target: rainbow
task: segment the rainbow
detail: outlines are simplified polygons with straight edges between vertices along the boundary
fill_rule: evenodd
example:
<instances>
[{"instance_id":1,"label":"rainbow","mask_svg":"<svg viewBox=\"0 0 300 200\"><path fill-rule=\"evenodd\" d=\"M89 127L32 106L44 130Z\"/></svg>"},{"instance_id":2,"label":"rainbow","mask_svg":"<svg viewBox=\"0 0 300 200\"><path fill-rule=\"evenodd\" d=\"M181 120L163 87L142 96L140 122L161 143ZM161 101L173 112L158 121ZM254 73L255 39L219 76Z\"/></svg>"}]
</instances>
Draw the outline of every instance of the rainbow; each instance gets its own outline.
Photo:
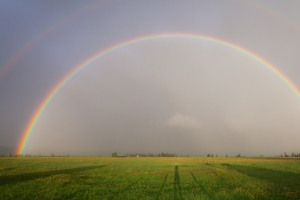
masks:
<instances>
[{"instance_id":1,"label":"rainbow","mask_svg":"<svg viewBox=\"0 0 300 200\"><path fill-rule=\"evenodd\" d=\"M78 65L59 81L50 91L39 105L31 117L21 137L16 153L19 155L24 153L27 143L40 117L47 106L62 87L73 77L87 66L93 62L97 59L109 53L126 46L132 44L140 42L147 40L152 40L162 38L185 38L198 39L212 42L229 47L249 56L255 60L259 62L272 71L280 78L295 92L298 97L300 97L300 92L296 86L282 73L271 64L259 56L248 50L242 47L227 41L220 39L202 35L185 33L163 33L165 34L148 35L127 40L107 48L98 52L82 62Z\"/></svg>"}]
</instances>

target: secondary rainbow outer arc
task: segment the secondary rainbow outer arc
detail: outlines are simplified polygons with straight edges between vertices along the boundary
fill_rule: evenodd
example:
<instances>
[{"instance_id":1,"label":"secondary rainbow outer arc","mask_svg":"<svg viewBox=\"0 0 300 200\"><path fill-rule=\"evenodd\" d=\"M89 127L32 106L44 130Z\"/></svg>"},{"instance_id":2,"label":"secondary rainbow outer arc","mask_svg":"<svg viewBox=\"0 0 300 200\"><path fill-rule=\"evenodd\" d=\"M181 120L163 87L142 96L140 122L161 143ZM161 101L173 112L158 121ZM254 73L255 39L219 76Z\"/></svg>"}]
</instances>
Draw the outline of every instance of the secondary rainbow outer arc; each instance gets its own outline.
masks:
<instances>
[{"instance_id":1,"label":"secondary rainbow outer arc","mask_svg":"<svg viewBox=\"0 0 300 200\"><path fill-rule=\"evenodd\" d=\"M47 106L60 89L74 76L78 73L84 68L97 59L113 51L123 47L127 45L147 40L162 38L188 38L205 40L213 42L224 45L239 51L249 56L258 61L271 70L277 75L296 93L299 98L300 96L300 92L296 86L281 72L277 69L273 65L257 55L242 47L224 40L207 36L194 34L180 33L165 33L163 34L149 35L135 38L122 42L107 48L93 55L78 65L56 84L50 92L46 96L37 108L32 116L25 129L21 137L17 150L17 155L23 154L28 140L39 118Z\"/></svg>"},{"instance_id":2,"label":"secondary rainbow outer arc","mask_svg":"<svg viewBox=\"0 0 300 200\"><path fill-rule=\"evenodd\" d=\"M95 8L98 3L98 2L91 4L75 12L74 12L57 22L56 22L51 26L42 31L42 32L25 44L5 63L4 64L2 68L0 65L0 84L8 72L15 64L19 62L21 58L41 40L52 32L73 19L78 15L78 16L82 13L84 13L91 8ZM279 21L284 22L288 24L300 31L300 29L299 25L283 15L281 15L277 13L272 10L265 7L257 3L245 0L241 2L239 1L235 1L237 2L246 4L250 7L252 7L256 9L257 10L262 10L262 13L266 13L270 16L276 17Z\"/></svg>"},{"instance_id":3,"label":"secondary rainbow outer arc","mask_svg":"<svg viewBox=\"0 0 300 200\"><path fill-rule=\"evenodd\" d=\"M273 10L256 2L251 1L247 0L242 0L244 1L235 1L237 2L245 4L249 7L251 7L270 17L272 19L277 20L281 22L283 23L281 24L287 24L292 28L298 31L300 31L300 26L292 20L285 16L281 14L280 14Z\"/></svg>"},{"instance_id":4,"label":"secondary rainbow outer arc","mask_svg":"<svg viewBox=\"0 0 300 200\"><path fill-rule=\"evenodd\" d=\"M11 56L9 60L5 61L7 62L3 64L3 67L0 66L0 83L4 78L11 68L17 64L25 55L41 41L47 36L51 35L54 32L60 28L64 25L81 15L92 9L94 9L101 5L111 1L112 0L109 1L92 3L76 11L53 23L53 24L42 31L36 36L34 37L22 46L16 53Z\"/></svg>"}]
</instances>

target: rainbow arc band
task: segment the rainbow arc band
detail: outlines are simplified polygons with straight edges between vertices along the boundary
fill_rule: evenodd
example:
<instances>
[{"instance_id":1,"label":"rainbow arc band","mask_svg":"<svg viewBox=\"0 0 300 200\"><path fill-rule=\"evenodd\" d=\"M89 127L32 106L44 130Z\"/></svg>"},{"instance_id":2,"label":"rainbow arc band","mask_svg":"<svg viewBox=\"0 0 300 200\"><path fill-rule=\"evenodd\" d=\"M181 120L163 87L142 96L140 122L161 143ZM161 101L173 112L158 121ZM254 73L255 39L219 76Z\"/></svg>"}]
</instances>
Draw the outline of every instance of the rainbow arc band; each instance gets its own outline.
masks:
<instances>
[{"instance_id":1,"label":"rainbow arc band","mask_svg":"<svg viewBox=\"0 0 300 200\"><path fill-rule=\"evenodd\" d=\"M52 25L41 31L41 32L26 43L8 60L2 65L4 66L0 66L0 83L1 83L12 68L17 63L32 49L38 44L45 38L53 33L57 30L62 27L69 22L80 16L85 13L100 6L113 2L112 0L108 0L106 1L97 1L93 3L87 5L78 10L73 12L70 14L59 20L54 22Z\"/></svg>"},{"instance_id":2,"label":"rainbow arc band","mask_svg":"<svg viewBox=\"0 0 300 200\"><path fill-rule=\"evenodd\" d=\"M164 33L162 34L148 35L127 40L116 44L98 52L87 59L75 67L54 86L39 105L31 117L21 137L16 153L18 155L24 154L26 147L28 141L39 119L43 112L54 97L61 88L73 77L87 66L97 59L109 53L126 46L132 44L147 40L152 40L162 38L187 38L204 40L220 44L236 50L242 53L247 55L256 60L275 73L280 78L295 92L298 97L300 97L300 92L296 86L281 72L270 63L264 59L252 52L242 47L227 41L217 38L202 35L186 33Z\"/></svg>"}]
</instances>

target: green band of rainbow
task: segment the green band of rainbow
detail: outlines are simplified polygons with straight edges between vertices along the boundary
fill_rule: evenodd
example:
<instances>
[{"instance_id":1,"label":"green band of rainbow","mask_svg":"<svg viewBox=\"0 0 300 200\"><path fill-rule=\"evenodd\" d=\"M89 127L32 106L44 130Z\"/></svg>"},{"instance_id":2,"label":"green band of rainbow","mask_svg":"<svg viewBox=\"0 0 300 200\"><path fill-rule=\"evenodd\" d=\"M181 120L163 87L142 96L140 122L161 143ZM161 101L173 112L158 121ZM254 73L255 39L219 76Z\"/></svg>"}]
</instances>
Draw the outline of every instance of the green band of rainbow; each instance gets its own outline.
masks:
<instances>
[{"instance_id":1,"label":"green band of rainbow","mask_svg":"<svg viewBox=\"0 0 300 200\"><path fill-rule=\"evenodd\" d=\"M276 74L295 92L298 97L300 97L300 93L297 87L282 73L271 64L262 58L246 49L237 45L221 39L201 35L184 33L165 33L163 34L149 35L135 38L119 43L103 50L95 54L84 61L78 65L56 84L53 88L47 95L37 108L32 116L29 121L21 137L16 153L17 155L23 154L27 143L30 136L33 131L38 120L45 109L55 95L64 85L68 81L85 67L97 59L115 50L131 44L147 40L162 38L186 38L199 39L209 41L220 44L239 51L251 57L261 63L272 71Z\"/></svg>"}]
</instances>

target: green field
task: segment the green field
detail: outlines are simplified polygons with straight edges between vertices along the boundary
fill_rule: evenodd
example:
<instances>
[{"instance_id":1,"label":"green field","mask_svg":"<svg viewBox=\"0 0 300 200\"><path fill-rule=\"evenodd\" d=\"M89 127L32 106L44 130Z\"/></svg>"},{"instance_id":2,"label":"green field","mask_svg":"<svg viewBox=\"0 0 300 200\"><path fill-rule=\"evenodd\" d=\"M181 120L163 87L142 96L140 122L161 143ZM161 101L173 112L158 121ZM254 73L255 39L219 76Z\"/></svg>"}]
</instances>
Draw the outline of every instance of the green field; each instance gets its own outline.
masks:
<instances>
[{"instance_id":1,"label":"green field","mask_svg":"<svg viewBox=\"0 0 300 200\"><path fill-rule=\"evenodd\" d=\"M208 158L204 157L146 158L130 158L92 157L1 157L0 162L0 199L244 199L300 199L300 159L292 158L222 158L218 157Z\"/></svg>"}]
</instances>

